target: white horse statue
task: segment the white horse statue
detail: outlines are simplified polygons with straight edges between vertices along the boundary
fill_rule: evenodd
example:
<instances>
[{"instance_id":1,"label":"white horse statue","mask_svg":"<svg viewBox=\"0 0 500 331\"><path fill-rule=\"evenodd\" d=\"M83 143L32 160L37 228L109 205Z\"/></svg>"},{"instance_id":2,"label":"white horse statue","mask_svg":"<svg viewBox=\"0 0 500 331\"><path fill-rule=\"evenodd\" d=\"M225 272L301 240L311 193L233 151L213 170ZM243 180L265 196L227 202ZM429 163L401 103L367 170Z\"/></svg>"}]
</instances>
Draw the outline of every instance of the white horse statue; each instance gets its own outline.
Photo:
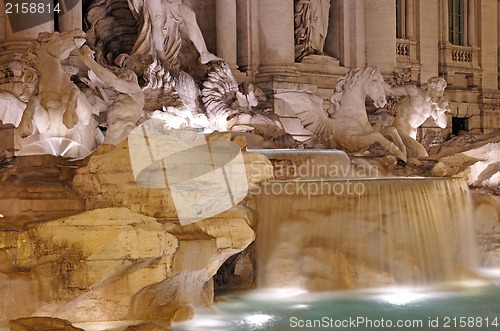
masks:
<instances>
[{"instance_id":1,"label":"white horse statue","mask_svg":"<svg viewBox=\"0 0 500 331\"><path fill-rule=\"evenodd\" d=\"M406 162L406 148L394 127L386 128L382 133L375 130L369 123L366 111L365 100L367 95L373 100L376 107L383 108L386 104L383 77L378 69L373 67L352 69L346 76L339 79L334 93L330 99L331 105L327 113L323 109L323 99L313 94L305 92L282 92L275 95L276 98L284 100L296 114L305 128L310 131L323 141L328 148L338 148L352 153L360 151L377 142L398 158ZM388 140L384 135L388 136L392 141Z\"/></svg>"},{"instance_id":2,"label":"white horse statue","mask_svg":"<svg viewBox=\"0 0 500 331\"><path fill-rule=\"evenodd\" d=\"M39 135L38 139L31 139L37 141L46 140L49 145L53 138L68 139L83 147L83 151L93 151L102 141L102 134L98 128L97 122L92 118L92 108L85 96L71 80L63 69L61 61L69 57L70 52L82 46L85 41L85 33L79 29L61 33L56 32L52 33L44 32L39 34L38 38L34 42L33 53L28 52L23 57L29 66L35 69L39 75L38 91L31 96L18 126L18 132L22 138ZM59 155L58 146L48 146L44 149L39 152ZM75 149L75 154L70 157L86 157Z\"/></svg>"}]
</instances>

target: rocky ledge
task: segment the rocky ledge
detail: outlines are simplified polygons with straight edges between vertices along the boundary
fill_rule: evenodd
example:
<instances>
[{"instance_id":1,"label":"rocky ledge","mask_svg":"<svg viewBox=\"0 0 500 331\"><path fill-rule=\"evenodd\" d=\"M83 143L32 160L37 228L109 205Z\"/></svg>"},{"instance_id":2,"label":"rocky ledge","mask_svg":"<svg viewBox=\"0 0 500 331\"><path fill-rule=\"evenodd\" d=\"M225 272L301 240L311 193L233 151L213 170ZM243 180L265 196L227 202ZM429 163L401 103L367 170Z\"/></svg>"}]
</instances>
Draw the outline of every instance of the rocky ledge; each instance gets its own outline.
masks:
<instances>
[{"instance_id":1,"label":"rocky ledge","mask_svg":"<svg viewBox=\"0 0 500 331\"><path fill-rule=\"evenodd\" d=\"M195 306L210 306L213 302L213 277L221 265L231 256L243 251L256 237L252 228L253 217L244 200L233 207L200 221L181 227L173 203L166 198L169 189L144 188L135 183L130 161L127 141L117 147L101 146L76 173L71 187L84 201L86 211L77 214L44 221L23 222L22 227L4 228L0 233L0 290L3 298L0 302L0 327L7 326L8 321L24 317L49 316L75 322L130 320L162 320L168 323L191 318ZM272 177L272 166L265 156L243 152L249 189ZM227 135L218 135L214 139L234 139Z\"/></svg>"}]
</instances>

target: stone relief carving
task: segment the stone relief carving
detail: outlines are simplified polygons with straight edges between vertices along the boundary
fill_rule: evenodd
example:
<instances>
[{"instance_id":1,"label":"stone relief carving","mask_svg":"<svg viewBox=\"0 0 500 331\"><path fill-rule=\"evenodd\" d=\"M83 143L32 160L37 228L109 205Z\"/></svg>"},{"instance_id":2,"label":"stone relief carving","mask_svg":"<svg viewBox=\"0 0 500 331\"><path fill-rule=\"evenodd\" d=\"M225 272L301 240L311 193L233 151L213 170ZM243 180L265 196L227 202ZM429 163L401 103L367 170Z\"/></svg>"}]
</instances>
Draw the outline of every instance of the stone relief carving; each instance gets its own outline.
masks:
<instances>
[{"instance_id":1,"label":"stone relief carving","mask_svg":"<svg viewBox=\"0 0 500 331\"><path fill-rule=\"evenodd\" d=\"M9 91L5 90L0 90L0 105L1 103L0 112L0 117L1 121L5 124L12 124L16 127L18 127L22 117L24 111L26 107L26 103L21 100L13 93Z\"/></svg>"},{"instance_id":2,"label":"stone relief carving","mask_svg":"<svg viewBox=\"0 0 500 331\"><path fill-rule=\"evenodd\" d=\"M447 85L446 81L440 77L431 77L421 89L413 85L398 86L394 87L386 86L386 94L394 96L402 96L403 98L396 106L395 116L393 124L403 141L407 149L408 157L414 158L425 157L428 155L424 147L416 140L417 128L423 124L431 116L440 128L446 128L447 124L447 114L451 109L449 102L444 97L444 91Z\"/></svg>"},{"instance_id":3,"label":"stone relief carving","mask_svg":"<svg viewBox=\"0 0 500 331\"><path fill-rule=\"evenodd\" d=\"M324 50L324 45L328 30L329 22L330 0L294 0L295 14L295 20L294 24L295 28L295 58L297 62L301 62L303 58L308 55L315 54L322 55Z\"/></svg>"},{"instance_id":4,"label":"stone relief carving","mask_svg":"<svg viewBox=\"0 0 500 331\"><path fill-rule=\"evenodd\" d=\"M6 90L0 89L0 120L5 124L12 124L18 128L29 99L38 88L39 76L38 71L33 68L24 65L21 71L21 76L20 89L13 88L10 90ZM26 61L27 61L31 53L27 53L20 57ZM18 90L16 94L12 91Z\"/></svg>"},{"instance_id":5,"label":"stone relief carving","mask_svg":"<svg viewBox=\"0 0 500 331\"><path fill-rule=\"evenodd\" d=\"M406 149L395 128L389 128L383 132L378 132L370 125L366 112L365 101L366 95L373 99L376 107L381 108L387 104L384 90L385 84L382 76L378 68L368 67L351 70L346 76L339 79L334 93L330 99L331 105L326 113L323 109L323 100L314 94L303 92L286 92L278 93L275 97L283 100L294 110L304 126L321 140L327 148L338 148L350 152L359 152L377 142L398 158L406 162ZM389 136L392 141L388 140L384 135Z\"/></svg>"}]
</instances>

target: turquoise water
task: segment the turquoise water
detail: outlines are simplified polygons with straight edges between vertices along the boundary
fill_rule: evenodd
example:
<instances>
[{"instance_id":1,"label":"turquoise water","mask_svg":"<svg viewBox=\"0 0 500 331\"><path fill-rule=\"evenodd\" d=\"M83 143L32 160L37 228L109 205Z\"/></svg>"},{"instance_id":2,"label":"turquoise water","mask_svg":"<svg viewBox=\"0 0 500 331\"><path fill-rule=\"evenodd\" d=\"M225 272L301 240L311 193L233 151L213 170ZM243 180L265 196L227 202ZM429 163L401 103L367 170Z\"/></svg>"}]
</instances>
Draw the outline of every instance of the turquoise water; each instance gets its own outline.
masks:
<instances>
[{"instance_id":1,"label":"turquoise water","mask_svg":"<svg viewBox=\"0 0 500 331\"><path fill-rule=\"evenodd\" d=\"M262 290L243 293L233 293L220 296L221 302L217 303L214 308L196 311L195 319L173 325L173 331L230 331L271 330L275 331L294 330L500 330L500 282L487 284L475 281L456 284L446 284L438 287L385 289L366 291L349 291L314 294L292 289Z\"/></svg>"}]
</instances>

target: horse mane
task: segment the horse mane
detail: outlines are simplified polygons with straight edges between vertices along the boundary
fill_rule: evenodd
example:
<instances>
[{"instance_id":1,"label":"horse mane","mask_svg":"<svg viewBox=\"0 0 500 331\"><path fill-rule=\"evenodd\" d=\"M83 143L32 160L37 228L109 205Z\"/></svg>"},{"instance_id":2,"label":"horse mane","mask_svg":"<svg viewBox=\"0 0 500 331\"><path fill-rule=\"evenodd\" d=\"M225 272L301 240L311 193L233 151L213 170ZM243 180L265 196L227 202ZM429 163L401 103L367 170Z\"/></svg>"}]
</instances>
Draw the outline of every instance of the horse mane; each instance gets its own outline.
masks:
<instances>
[{"instance_id":1,"label":"horse mane","mask_svg":"<svg viewBox=\"0 0 500 331\"><path fill-rule=\"evenodd\" d=\"M52 36L55 33L51 32L40 32L35 40L36 42L43 43L47 42L51 40Z\"/></svg>"},{"instance_id":2,"label":"horse mane","mask_svg":"<svg viewBox=\"0 0 500 331\"><path fill-rule=\"evenodd\" d=\"M370 75L376 74L380 74L378 67L369 67L365 67L353 69L349 71L349 73L344 76L339 78L334 92L330 99L331 104L330 108L328 112L330 115L340 108L341 104L341 99L344 93L347 89L351 90L353 86L361 80L365 78Z\"/></svg>"},{"instance_id":3,"label":"horse mane","mask_svg":"<svg viewBox=\"0 0 500 331\"><path fill-rule=\"evenodd\" d=\"M40 32L37 37L38 38L33 39L26 49L25 50L25 54L29 54L36 57L35 53L35 49L40 48L42 44L49 42L53 33L49 32Z\"/></svg>"}]
</instances>

